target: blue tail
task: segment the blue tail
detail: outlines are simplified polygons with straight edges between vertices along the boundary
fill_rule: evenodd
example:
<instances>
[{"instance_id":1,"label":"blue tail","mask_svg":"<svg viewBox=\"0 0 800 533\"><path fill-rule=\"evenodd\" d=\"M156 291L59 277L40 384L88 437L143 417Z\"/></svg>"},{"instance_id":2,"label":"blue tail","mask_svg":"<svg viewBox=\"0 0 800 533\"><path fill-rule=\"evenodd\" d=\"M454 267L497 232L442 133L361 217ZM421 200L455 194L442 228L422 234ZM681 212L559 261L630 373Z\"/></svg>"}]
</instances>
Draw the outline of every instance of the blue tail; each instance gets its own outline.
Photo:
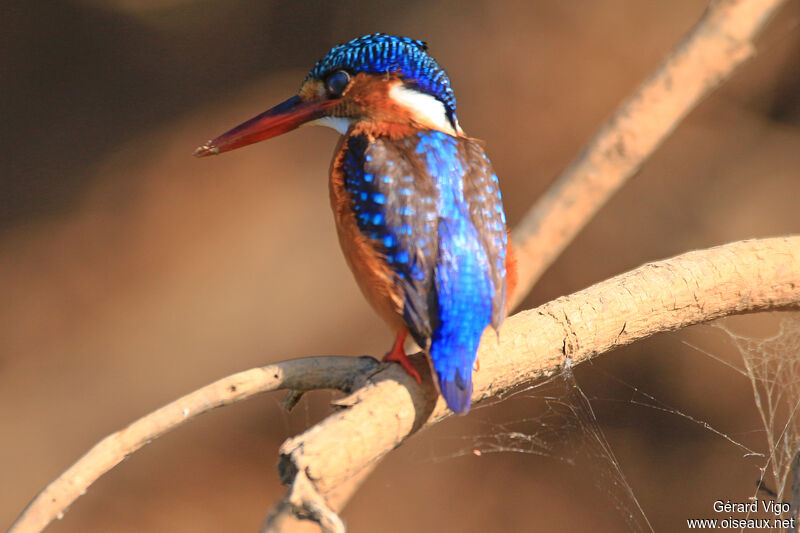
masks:
<instances>
[{"instance_id":1,"label":"blue tail","mask_svg":"<svg viewBox=\"0 0 800 533\"><path fill-rule=\"evenodd\" d=\"M470 409L472 390L472 372L481 336L484 330L491 323L493 288L486 253L480 243L477 231L467 217L461 216L454 219L440 219L438 228L439 240L439 260L435 274L438 309L437 313L438 323L431 340L430 354L437 376L441 393L450 409L457 414L465 413Z\"/></svg>"}]
</instances>

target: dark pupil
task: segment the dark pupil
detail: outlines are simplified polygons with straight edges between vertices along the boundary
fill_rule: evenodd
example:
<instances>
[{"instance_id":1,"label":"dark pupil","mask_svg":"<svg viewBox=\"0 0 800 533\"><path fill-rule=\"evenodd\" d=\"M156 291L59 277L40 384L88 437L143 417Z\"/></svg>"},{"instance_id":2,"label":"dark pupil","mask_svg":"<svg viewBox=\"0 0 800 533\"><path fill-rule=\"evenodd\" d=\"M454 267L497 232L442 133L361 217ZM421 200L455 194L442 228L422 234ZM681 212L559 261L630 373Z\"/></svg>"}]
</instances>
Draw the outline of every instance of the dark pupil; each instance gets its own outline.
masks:
<instances>
[{"instance_id":1,"label":"dark pupil","mask_svg":"<svg viewBox=\"0 0 800 533\"><path fill-rule=\"evenodd\" d=\"M349 83L350 77L348 73L344 71L337 71L330 75L327 82L328 89L330 93L337 96L342 94Z\"/></svg>"}]
</instances>

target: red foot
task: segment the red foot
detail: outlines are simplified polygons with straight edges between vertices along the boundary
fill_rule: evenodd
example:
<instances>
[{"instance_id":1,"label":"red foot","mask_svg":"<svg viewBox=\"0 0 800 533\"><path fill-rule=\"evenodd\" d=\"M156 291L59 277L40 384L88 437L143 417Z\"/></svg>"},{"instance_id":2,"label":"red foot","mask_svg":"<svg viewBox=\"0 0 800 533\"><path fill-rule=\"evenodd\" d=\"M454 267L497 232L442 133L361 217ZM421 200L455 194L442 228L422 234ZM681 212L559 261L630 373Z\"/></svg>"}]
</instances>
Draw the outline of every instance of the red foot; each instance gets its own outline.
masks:
<instances>
[{"instance_id":1,"label":"red foot","mask_svg":"<svg viewBox=\"0 0 800 533\"><path fill-rule=\"evenodd\" d=\"M411 377L413 377L420 385L422 382L421 377L406 355L404 349L404 342L407 335L407 329L403 329L398 332L395 342L391 350L383 357L383 362L396 362L400 364Z\"/></svg>"}]
</instances>

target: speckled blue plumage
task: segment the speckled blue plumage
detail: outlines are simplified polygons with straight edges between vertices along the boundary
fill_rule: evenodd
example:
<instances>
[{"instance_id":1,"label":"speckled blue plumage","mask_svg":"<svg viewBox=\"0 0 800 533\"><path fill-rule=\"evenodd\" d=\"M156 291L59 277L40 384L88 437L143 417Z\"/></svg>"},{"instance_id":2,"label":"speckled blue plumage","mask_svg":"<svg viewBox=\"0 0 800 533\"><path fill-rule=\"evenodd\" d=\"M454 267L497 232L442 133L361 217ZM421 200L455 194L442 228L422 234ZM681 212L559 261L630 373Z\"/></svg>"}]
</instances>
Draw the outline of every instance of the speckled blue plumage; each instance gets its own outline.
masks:
<instances>
[{"instance_id":1,"label":"speckled blue plumage","mask_svg":"<svg viewBox=\"0 0 800 533\"><path fill-rule=\"evenodd\" d=\"M343 168L345 183L359 229L383 256L402 291L404 303L403 318L412 336L430 354L443 397L454 412L465 412L470 407L472 370L481 335L488 325L499 327L505 312L505 259L507 240L502 203L496 176L481 146L471 139L452 136L440 131L422 131L396 140L355 135L346 138Z\"/></svg>"},{"instance_id":2,"label":"speckled blue plumage","mask_svg":"<svg viewBox=\"0 0 800 533\"><path fill-rule=\"evenodd\" d=\"M427 52L427 45L422 41L378 33L357 38L332 48L313 68L308 74L308 78L323 79L333 71L343 69L355 74L362 72L374 74L398 73L407 81L410 86L435 97L443 103L450 121L455 123L456 99L447 74Z\"/></svg>"}]
</instances>

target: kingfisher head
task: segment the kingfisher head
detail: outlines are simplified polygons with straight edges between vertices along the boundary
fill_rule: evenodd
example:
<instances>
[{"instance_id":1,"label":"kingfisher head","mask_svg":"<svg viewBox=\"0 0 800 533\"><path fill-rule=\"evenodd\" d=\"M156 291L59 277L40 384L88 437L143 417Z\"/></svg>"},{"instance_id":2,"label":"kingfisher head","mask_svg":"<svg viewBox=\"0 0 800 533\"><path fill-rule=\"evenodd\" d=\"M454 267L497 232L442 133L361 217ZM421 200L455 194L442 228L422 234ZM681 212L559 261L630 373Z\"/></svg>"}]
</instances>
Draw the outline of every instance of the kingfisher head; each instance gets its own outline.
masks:
<instances>
[{"instance_id":1,"label":"kingfisher head","mask_svg":"<svg viewBox=\"0 0 800 533\"><path fill-rule=\"evenodd\" d=\"M302 125L315 123L331 127L343 134L354 124L365 121L423 129L436 129L455 135L462 134L456 116L456 100L447 74L427 52L427 46L423 41L377 33L358 38L334 47L311 69L296 95L201 146L194 153L198 156L214 155L276 136L294 129Z\"/></svg>"}]
</instances>

